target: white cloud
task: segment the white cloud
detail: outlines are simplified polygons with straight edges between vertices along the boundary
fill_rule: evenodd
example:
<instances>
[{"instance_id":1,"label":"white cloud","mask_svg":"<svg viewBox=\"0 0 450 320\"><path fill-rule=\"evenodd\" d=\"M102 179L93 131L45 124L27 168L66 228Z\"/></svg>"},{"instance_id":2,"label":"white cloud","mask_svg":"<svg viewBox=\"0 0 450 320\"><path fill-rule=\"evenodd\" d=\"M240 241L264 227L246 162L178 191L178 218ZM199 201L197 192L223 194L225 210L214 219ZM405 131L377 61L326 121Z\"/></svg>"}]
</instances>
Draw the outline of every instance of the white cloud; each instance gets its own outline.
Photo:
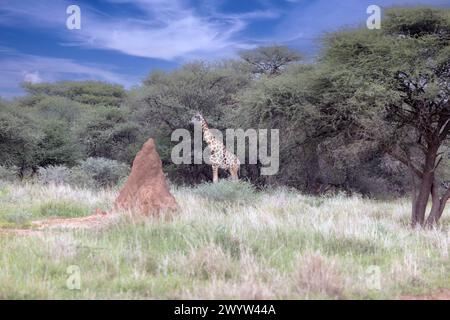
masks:
<instances>
[{"instance_id":1,"label":"white cloud","mask_svg":"<svg viewBox=\"0 0 450 320\"><path fill-rule=\"evenodd\" d=\"M25 72L23 79L24 82L35 83L39 83L43 82L43 81L39 74L39 71L34 71L36 72Z\"/></svg>"},{"instance_id":2,"label":"white cloud","mask_svg":"<svg viewBox=\"0 0 450 320\"><path fill-rule=\"evenodd\" d=\"M0 96L8 98L15 96L21 93L18 84L25 81L34 83L45 82L50 82L69 79L74 80L101 80L124 85L125 87L129 87L136 82L137 79L127 77L115 72L113 66L105 65L79 63L69 59L58 58L21 54L14 54L16 55L0 58L0 63L2 71L0 74Z\"/></svg>"},{"instance_id":3,"label":"white cloud","mask_svg":"<svg viewBox=\"0 0 450 320\"><path fill-rule=\"evenodd\" d=\"M84 45L88 46L119 51L126 54L135 56L171 60L195 56L203 57L220 53L225 54L249 45L236 39L239 32L244 30L250 20L275 17L275 12L251 12L239 15L233 14L223 15L212 11L205 15L201 16L193 9L185 6L181 0L164 1L160 0L140 0L136 1L120 0L109 0L113 2L128 2L134 4L147 15L149 21L124 20L120 22L114 20L98 20L93 17L87 17L88 27L84 30L86 34L80 34L78 40Z\"/></svg>"},{"instance_id":4,"label":"white cloud","mask_svg":"<svg viewBox=\"0 0 450 320\"><path fill-rule=\"evenodd\" d=\"M9 2L0 9L0 19L5 23L25 23L52 28L65 37L63 42L91 48L97 48L116 51L133 56L170 60L196 57L201 58L208 56L227 55L234 51L252 45L237 39L240 32L244 30L250 21L257 19L269 19L277 16L276 11L257 11L240 14L222 14L214 11L213 5L209 7L209 12L201 14L181 0L107 0L116 5L125 4L134 6L141 14L141 19L134 19L124 16L113 17L97 11L87 5L79 4L81 10L82 30L65 31L65 6L68 2L58 2L43 0L36 6L28 0L15 2Z\"/></svg>"}]
</instances>

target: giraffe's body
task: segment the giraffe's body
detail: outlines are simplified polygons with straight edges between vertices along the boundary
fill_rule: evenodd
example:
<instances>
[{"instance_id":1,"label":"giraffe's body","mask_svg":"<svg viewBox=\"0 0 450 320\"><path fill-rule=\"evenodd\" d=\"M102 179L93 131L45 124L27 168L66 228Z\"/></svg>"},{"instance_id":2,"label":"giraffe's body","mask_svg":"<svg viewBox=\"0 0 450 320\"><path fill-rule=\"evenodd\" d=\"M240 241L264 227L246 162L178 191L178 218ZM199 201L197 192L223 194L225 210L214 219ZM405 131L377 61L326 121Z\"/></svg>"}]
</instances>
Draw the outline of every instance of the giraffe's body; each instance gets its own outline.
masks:
<instances>
[{"instance_id":1,"label":"giraffe's body","mask_svg":"<svg viewBox=\"0 0 450 320\"><path fill-rule=\"evenodd\" d=\"M210 160L213 172L213 182L218 182L218 169L220 168L229 171L232 179L234 180L238 180L238 173L240 165L240 162L237 156L227 150L222 141L218 140L209 129L208 125L204 118L199 114L198 114L193 117L191 122L201 124L202 129L203 133L203 139L207 144L210 150Z\"/></svg>"}]
</instances>

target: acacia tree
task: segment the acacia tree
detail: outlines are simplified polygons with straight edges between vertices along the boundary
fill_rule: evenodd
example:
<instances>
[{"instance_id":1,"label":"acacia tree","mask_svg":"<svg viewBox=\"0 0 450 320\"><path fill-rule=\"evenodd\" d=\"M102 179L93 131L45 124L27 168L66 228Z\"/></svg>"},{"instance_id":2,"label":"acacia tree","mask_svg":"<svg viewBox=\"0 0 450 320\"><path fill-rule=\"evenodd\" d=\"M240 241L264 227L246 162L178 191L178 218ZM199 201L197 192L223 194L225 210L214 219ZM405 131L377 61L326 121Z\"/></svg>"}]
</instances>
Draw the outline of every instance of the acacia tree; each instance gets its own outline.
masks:
<instances>
[{"instance_id":1,"label":"acacia tree","mask_svg":"<svg viewBox=\"0 0 450 320\"><path fill-rule=\"evenodd\" d=\"M241 51L240 53L240 57L251 66L253 73L257 74L276 75L280 74L288 64L299 61L303 58L298 52L292 50L285 46L274 45L272 46L262 46L254 49Z\"/></svg>"},{"instance_id":2,"label":"acacia tree","mask_svg":"<svg viewBox=\"0 0 450 320\"><path fill-rule=\"evenodd\" d=\"M325 50L321 60L326 71L320 80L324 88L320 108L322 129L338 131L349 139L365 141L367 146L375 147L387 153L405 165L411 173L412 204L411 225L435 225L439 220L450 196L450 189L439 191L437 170L444 156L442 151L450 132L450 9L416 8L386 10L381 30L367 30L363 29L340 32L331 35L327 38ZM431 209L426 219L427 205L431 196L432 203Z\"/></svg>"},{"instance_id":3,"label":"acacia tree","mask_svg":"<svg viewBox=\"0 0 450 320\"><path fill-rule=\"evenodd\" d=\"M170 72L154 71L144 81L142 86L132 91L129 96L128 105L131 111L131 117L142 129L142 136L146 137L151 136L155 137L158 143L158 150L166 170L173 181L187 183L197 182L209 178L211 171L207 165L174 165L171 159L171 151L176 142L171 141L171 133L178 128L193 129L189 124L192 117L196 112L201 112L212 128L222 130L231 126L229 119L234 112L238 103L236 96L239 91L250 83L251 75L238 61L222 61L217 63L195 62L185 64L179 69Z\"/></svg>"}]
</instances>

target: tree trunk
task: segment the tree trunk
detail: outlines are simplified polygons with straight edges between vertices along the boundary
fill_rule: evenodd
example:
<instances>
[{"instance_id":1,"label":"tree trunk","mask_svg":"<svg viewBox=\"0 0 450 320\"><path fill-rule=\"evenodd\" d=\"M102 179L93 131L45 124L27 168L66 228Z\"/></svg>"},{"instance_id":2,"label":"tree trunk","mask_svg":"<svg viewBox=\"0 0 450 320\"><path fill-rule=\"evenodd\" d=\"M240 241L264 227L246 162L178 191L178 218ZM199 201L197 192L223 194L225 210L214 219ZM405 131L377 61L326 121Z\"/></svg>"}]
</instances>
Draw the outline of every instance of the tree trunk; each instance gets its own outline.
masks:
<instances>
[{"instance_id":1,"label":"tree trunk","mask_svg":"<svg viewBox=\"0 0 450 320\"><path fill-rule=\"evenodd\" d=\"M432 219L433 220L435 219L431 217L437 217L439 214L441 207L441 200L438 193L436 181L434 181L431 188L431 195L432 205L429 216L428 216L426 224L429 225Z\"/></svg>"},{"instance_id":2,"label":"tree trunk","mask_svg":"<svg viewBox=\"0 0 450 320\"><path fill-rule=\"evenodd\" d=\"M423 173L418 193L414 204L413 205L411 224L414 228L418 225L424 226L425 218L426 209L430 195L432 194L432 190L434 182L434 175L435 163L437 156L438 146L433 145L428 148L425 161ZM439 208L435 208L436 212Z\"/></svg>"},{"instance_id":3,"label":"tree trunk","mask_svg":"<svg viewBox=\"0 0 450 320\"><path fill-rule=\"evenodd\" d=\"M443 198L439 198L436 181L433 183L432 190L432 207L429 215L426 221L426 225L431 227L436 225L439 221L445 208L446 204L450 197L450 189L448 189L442 197Z\"/></svg>"},{"instance_id":4,"label":"tree trunk","mask_svg":"<svg viewBox=\"0 0 450 320\"><path fill-rule=\"evenodd\" d=\"M412 209L411 207L412 212L411 217L415 217L416 215L416 208L417 192L416 175L410 165L411 181L412 188L411 193L411 197Z\"/></svg>"},{"instance_id":5,"label":"tree trunk","mask_svg":"<svg viewBox=\"0 0 450 320\"><path fill-rule=\"evenodd\" d=\"M424 224L426 208L428 203L429 196L430 196L433 177L430 175L425 174L421 182L420 188L414 204L414 208L412 211L412 215L411 224L414 228L418 225L422 225Z\"/></svg>"}]
</instances>

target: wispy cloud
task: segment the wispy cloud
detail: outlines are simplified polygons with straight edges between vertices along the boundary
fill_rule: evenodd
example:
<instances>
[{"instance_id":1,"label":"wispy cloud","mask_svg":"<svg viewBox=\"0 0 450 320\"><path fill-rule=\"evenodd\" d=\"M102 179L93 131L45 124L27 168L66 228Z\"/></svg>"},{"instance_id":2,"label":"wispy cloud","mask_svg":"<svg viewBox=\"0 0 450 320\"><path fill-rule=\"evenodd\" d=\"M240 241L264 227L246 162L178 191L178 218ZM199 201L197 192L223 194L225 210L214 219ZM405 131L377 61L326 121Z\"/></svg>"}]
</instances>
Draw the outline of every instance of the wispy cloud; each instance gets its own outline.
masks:
<instances>
[{"instance_id":1,"label":"wispy cloud","mask_svg":"<svg viewBox=\"0 0 450 320\"><path fill-rule=\"evenodd\" d=\"M24 82L30 82L34 83L43 82L50 82L69 79L74 80L101 80L121 84L127 87L131 86L137 80L126 77L115 72L113 67L107 65L89 64L84 64L68 59L38 56L25 54L16 54L12 56L0 58L1 71L0 74L0 96L7 98L15 96L21 91L17 84Z\"/></svg>"},{"instance_id":2,"label":"wispy cloud","mask_svg":"<svg viewBox=\"0 0 450 320\"><path fill-rule=\"evenodd\" d=\"M302 5L293 7L291 11L285 14L281 23L274 27L271 37L279 39L279 41L295 47L300 50L314 54L318 48L320 38L327 32L336 31L344 27L354 27L364 25L368 15L366 10L369 5L375 4L383 8L394 6L415 6L419 5L440 6L450 6L449 0L379 0L375 1L371 0L317 0L313 1L299 0L294 0Z\"/></svg>"},{"instance_id":3,"label":"wispy cloud","mask_svg":"<svg viewBox=\"0 0 450 320\"><path fill-rule=\"evenodd\" d=\"M315 40L325 32L336 30L347 25L363 24L367 17L366 8L373 0L254 0L237 5L238 10L224 10L225 0L107 0L92 2L85 0L75 1L81 8L82 30L67 30L66 25L66 8L74 2L67 0L0 0L0 31L10 28L18 34L6 40L0 38L0 95L10 97L20 93L19 83L23 81L39 82L46 81L91 79L102 80L130 86L139 80L153 63L161 63L160 58L169 66L192 59L214 59L234 56L237 50L267 44L280 43L290 45L313 56L316 49ZM21 32L26 35L41 33L56 41L51 44L52 48L39 48L20 41ZM432 5L449 5L449 0L378 0L374 2L380 6L425 4ZM71 59L57 56L68 53L67 46L72 46ZM30 52L19 52L19 48L32 48ZM7 41L22 44L16 48ZM135 62L134 66L127 65L131 61ZM89 63L101 59L101 63ZM72 53L81 53L78 58ZM99 49L104 51L84 49Z\"/></svg>"},{"instance_id":4,"label":"wispy cloud","mask_svg":"<svg viewBox=\"0 0 450 320\"><path fill-rule=\"evenodd\" d=\"M61 41L76 45L92 48L112 50L132 56L170 60L196 56L200 58L218 53L225 55L238 49L251 47L253 44L240 41L237 36L251 21L259 19L269 19L277 16L275 11L254 11L241 14L222 14L213 10L215 6L210 6L211 10L207 14L198 12L192 7L187 6L183 0L171 0L167 1L159 0L107 0L112 4L133 6L140 11L145 19L138 19L124 16L120 17L111 16L100 13L87 5L81 5L82 19L82 29L69 32L60 31L66 38ZM4 23L9 23L13 20L31 24L41 24L48 28L64 28L65 14L64 5L69 3L49 1L40 1L36 8L29 0L9 2L0 9L0 14Z\"/></svg>"}]
</instances>

